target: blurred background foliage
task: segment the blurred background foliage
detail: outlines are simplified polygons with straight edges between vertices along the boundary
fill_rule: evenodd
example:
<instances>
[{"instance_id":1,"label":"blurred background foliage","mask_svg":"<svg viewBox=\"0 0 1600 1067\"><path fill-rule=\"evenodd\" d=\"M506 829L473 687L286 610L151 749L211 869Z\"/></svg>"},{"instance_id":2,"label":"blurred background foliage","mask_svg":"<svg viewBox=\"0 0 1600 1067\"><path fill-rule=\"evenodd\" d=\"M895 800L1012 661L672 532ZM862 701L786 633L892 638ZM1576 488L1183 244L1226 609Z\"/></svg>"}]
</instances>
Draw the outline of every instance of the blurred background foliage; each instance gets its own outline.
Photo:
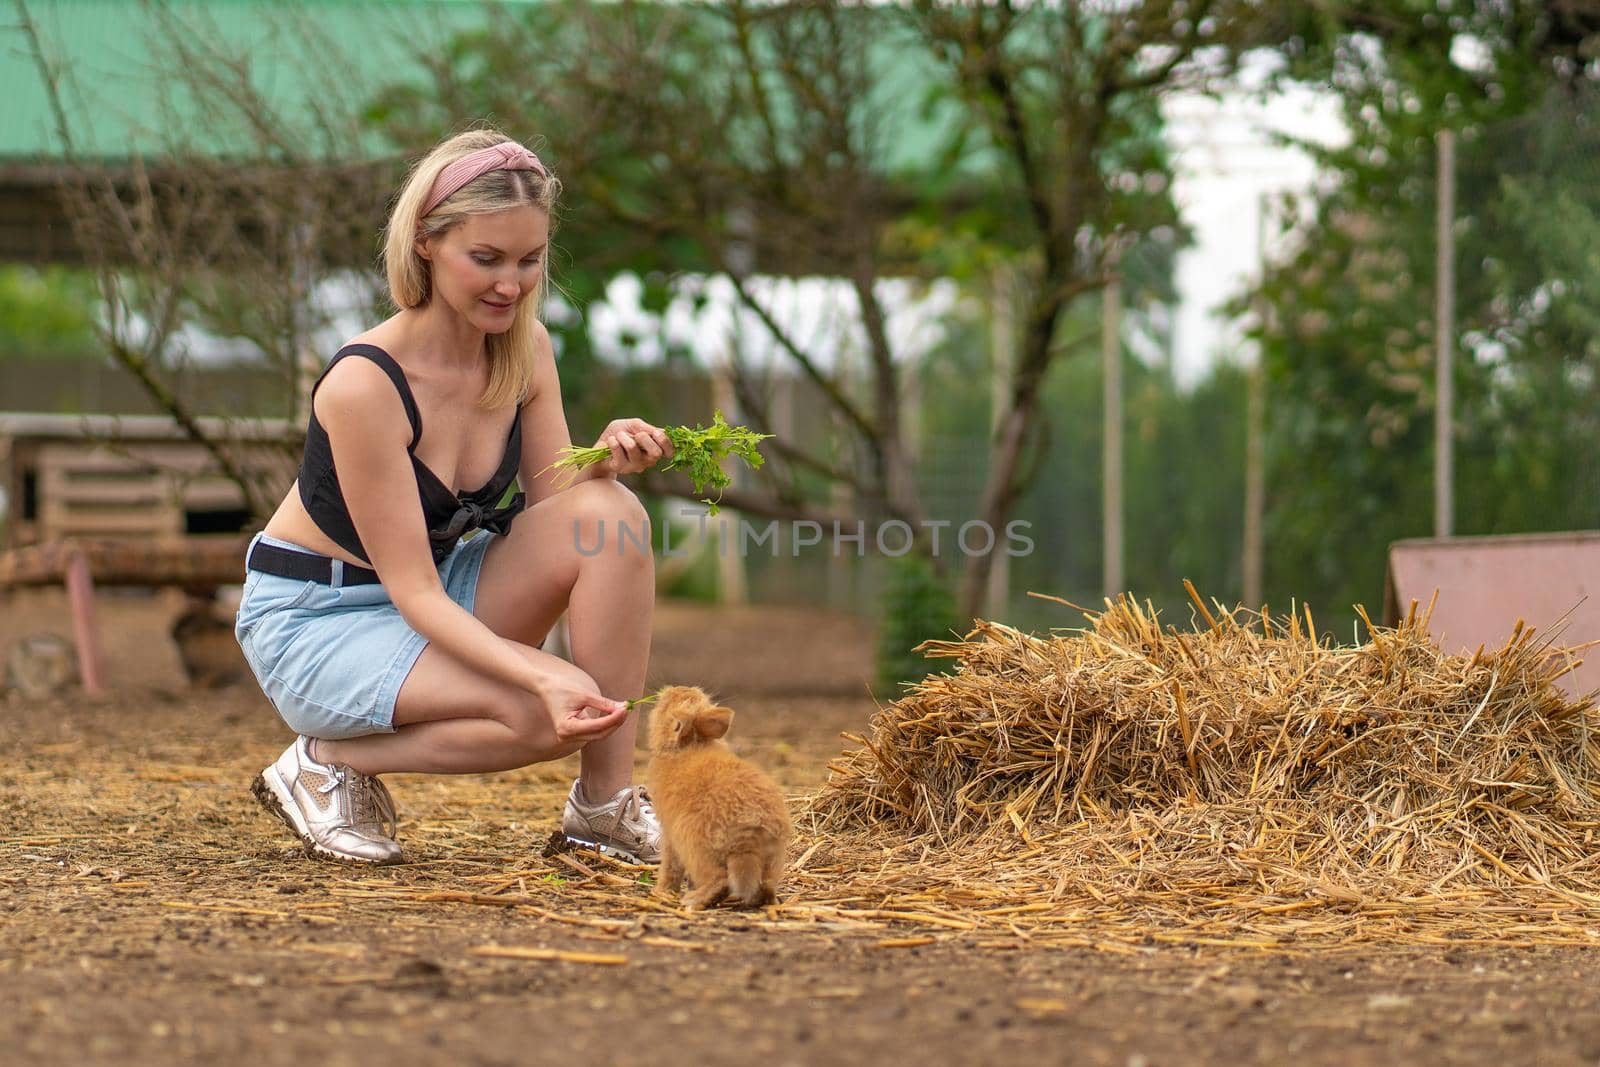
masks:
<instances>
[{"instance_id":1,"label":"blurred background foliage","mask_svg":"<svg viewBox=\"0 0 1600 1067\"><path fill-rule=\"evenodd\" d=\"M0 264L0 359L25 355L43 359L91 359L98 351L93 326L96 304L93 282L83 272L57 266L40 267L17 264Z\"/></svg>"},{"instance_id":2,"label":"blurred background foliage","mask_svg":"<svg viewBox=\"0 0 1600 1067\"><path fill-rule=\"evenodd\" d=\"M1242 295L1233 312L1253 315L1269 378L1266 590L1275 605L1296 597L1319 604L1326 618L1348 622L1347 604L1381 602L1385 547L1394 540L1432 533L1432 501L1438 132L1456 130L1456 533L1468 536L1600 527L1600 251L1600 108L1590 68L1572 64L1572 25L1561 23L1557 5L1370 5L1372 33L1315 37L1293 55L1286 76L1332 86L1351 139L1337 148L1308 145L1326 176L1318 192L1279 205L1288 226L1279 246L1293 250L1272 263L1257 291Z\"/></svg>"}]
</instances>

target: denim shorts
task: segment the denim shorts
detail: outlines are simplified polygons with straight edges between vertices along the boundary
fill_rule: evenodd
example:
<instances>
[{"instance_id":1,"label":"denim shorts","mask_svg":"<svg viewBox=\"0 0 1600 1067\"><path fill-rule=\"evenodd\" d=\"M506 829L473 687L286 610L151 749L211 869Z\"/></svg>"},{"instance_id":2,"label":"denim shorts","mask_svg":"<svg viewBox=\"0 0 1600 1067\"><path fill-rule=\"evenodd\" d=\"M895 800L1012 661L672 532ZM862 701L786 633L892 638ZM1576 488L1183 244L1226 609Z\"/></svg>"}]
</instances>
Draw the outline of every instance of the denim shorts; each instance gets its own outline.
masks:
<instances>
[{"instance_id":1,"label":"denim shorts","mask_svg":"<svg viewBox=\"0 0 1600 1067\"><path fill-rule=\"evenodd\" d=\"M234 631L247 661L265 694L291 730L312 738L337 739L394 731L394 709L399 690L427 642L407 624L381 584L338 586L248 570ZM471 613L484 556L495 535L481 531L458 545L438 567L441 583L452 600ZM259 541L293 551L308 552L304 547L258 534L250 546Z\"/></svg>"}]
</instances>

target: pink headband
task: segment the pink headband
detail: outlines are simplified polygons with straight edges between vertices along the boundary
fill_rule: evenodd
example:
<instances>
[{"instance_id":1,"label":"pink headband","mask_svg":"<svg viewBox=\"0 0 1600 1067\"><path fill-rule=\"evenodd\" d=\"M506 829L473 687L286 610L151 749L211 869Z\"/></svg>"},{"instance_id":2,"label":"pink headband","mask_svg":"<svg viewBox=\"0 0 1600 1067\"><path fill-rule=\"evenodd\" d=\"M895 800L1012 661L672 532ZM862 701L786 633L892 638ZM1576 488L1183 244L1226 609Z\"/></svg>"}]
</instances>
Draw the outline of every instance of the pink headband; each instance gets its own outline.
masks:
<instances>
[{"instance_id":1,"label":"pink headband","mask_svg":"<svg viewBox=\"0 0 1600 1067\"><path fill-rule=\"evenodd\" d=\"M528 170L536 172L540 177L548 177L548 171L533 153L515 141L509 140L468 153L444 168L437 177L422 212L424 217L474 179L492 170Z\"/></svg>"}]
</instances>

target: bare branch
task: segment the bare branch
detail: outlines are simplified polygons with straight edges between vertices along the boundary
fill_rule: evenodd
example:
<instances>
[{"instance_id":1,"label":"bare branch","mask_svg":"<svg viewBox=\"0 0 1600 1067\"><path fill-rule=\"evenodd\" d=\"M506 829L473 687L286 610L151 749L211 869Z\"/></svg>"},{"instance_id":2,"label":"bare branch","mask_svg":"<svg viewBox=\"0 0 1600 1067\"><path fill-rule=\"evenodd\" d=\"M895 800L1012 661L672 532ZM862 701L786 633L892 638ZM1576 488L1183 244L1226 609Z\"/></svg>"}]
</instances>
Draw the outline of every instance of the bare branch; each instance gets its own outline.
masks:
<instances>
[{"instance_id":1,"label":"bare branch","mask_svg":"<svg viewBox=\"0 0 1600 1067\"><path fill-rule=\"evenodd\" d=\"M776 498L730 488L722 492L718 500L719 506L746 514L788 521L813 521L827 526L835 522L854 525L860 516L841 514L819 507L792 505ZM705 494L696 492L688 479L674 474L652 477L639 486L642 492L658 495L672 496L695 501L703 499Z\"/></svg>"},{"instance_id":2,"label":"bare branch","mask_svg":"<svg viewBox=\"0 0 1600 1067\"><path fill-rule=\"evenodd\" d=\"M47 98L58 137L65 157L70 160L76 156L76 146L63 104L60 98L58 74L48 58L25 0L14 0L21 29L28 39L30 53L46 87Z\"/></svg>"},{"instance_id":3,"label":"bare branch","mask_svg":"<svg viewBox=\"0 0 1600 1067\"><path fill-rule=\"evenodd\" d=\"M856 476L823 460L779 437L772 437L768 443L768 447L788 464L803 467L832 481L860 491L863 487ZM741 362L735 360L730 377L740 406L755 417L756 425L771 428L774 424L769 403L758 392L748 367ZM801 497L792 477L778 488L779 495L786 501L799 501Z\"/></svg>"},{"instance_id":4,"label":"bare branch","mask_svg":"<svg viewBox=\"0 0 1600 1067\"><path fill-rule=\"evenodd\" d=\"M728 8L744 70L756 114L766 134L769 176L781 186L785 170L780 152L780 137L771 102L763 84L761 65L755 56L751 39L750 12L749 6L741 0L736 0Z\"/></svg>"},{"instance_id":5,"label":"bare branch","mask_svg":"<svg viewBox=\"0 0 1600 1067\"><path fill-rule=\"evenodd\" d=\"M823 373L811 357L802 350L749 290L743 279L732 277L731 281L742 304L756 314L769 333L822 391L826 394L829 400L866 440L876 443L880 440L879 428L873 424L845 394L838 383Z\"/></svg>"},{"instance_id":6,"label":"bare branch","mask_svg":"<svg viewBox=\"0 0 1600 1067\"><path fill-rule=\"evenodd\" d=\"M1195 51L1206 43L1202 28L1215 5L1213 0L1195 0L1193 11L1186 9L1176 13L1163 4L1157 19L1145 20L1149 10L1142 6L1133 13L1131 24L1112 34L1113 41L1127 42L1123 48L1109 48L1101 77L1102 97L1149 90L1167 84L1181 65L1193 58ZM1147 71L1136 75L1121 75L1120 70L1125 64L1133 61L1146 42L1165 39L1178 21L1185 25L1185 33L1177 40L1165 44L1172 51L1168 57Z\"/></svg>"},{"instance_id":7,"label":"bare branch","mask_svg":"<svg viewBox=\"0 0 1600 1067\"><path fill-rule=\"evenodd\" d=\"M819 459L804 451L775 437L770 443L772 450L790 462L819 474L831 481L860 492L866 492L864 484L854 475L838 467Z\"/></svg>"},{"instance_id":8,"label":"bare branch","mask_svg":"<svg viewBox=\"0 0 1600 1067\"><path fill-rule=\"evenodd\" d=\"M336 137L337 105L325 94L310 107L312 118L295 125L253 82L249 60L224 48L225 35L184 22L164 0L153 0L143 8L151 17L152 51L171 74L158 84L175 96L207 105L201 110L168 108L166 125L131 136L135 145L177 134L157 163L147 163L136 148L120 166L82 163L64 93L69 72L53 67L23 0L15 0L69 163L57 185L76 244L95 275L106 315L98 330L107 352L238 488L258 519L275 503L220 436L203 426L191 402L169 384L177 337L191 324L251 340L272 363L284 366L284 406L293 412L296 374L308 331L316 324L309 300L317 254L331 247L346 256L357 235L376 233L384 200L377 181L389 164L329 164L325 169L307 149L313 131L340 148L357 142L351 131ZM238 146L238 121L250 150L223 160L214 155L217 145Z\"/></svg>"}]
</instances>

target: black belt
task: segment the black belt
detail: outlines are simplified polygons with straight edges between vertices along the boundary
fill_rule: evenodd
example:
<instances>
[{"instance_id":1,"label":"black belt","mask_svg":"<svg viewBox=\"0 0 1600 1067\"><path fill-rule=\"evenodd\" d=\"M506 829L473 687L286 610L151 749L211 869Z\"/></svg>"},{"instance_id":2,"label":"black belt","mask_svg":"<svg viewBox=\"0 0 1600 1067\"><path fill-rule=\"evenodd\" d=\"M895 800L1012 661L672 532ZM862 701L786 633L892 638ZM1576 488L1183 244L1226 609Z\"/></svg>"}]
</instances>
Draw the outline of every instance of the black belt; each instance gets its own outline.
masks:
<instances>
[{"instance_id":1,"label":"black belt","mask_svg":"<svg viewBox=\"0 0 1600 1067\"><path fill-rule=\"evenodd\" d=\"M381 584L377 573L372 569L336 560L324 555L291 550L263 542L257 542L247 556L247 568L268 574L299 580L309 580L329 585L333 583L334 564L339 563L343 569L341 586Z\"/></svg>"}]
</instances>

